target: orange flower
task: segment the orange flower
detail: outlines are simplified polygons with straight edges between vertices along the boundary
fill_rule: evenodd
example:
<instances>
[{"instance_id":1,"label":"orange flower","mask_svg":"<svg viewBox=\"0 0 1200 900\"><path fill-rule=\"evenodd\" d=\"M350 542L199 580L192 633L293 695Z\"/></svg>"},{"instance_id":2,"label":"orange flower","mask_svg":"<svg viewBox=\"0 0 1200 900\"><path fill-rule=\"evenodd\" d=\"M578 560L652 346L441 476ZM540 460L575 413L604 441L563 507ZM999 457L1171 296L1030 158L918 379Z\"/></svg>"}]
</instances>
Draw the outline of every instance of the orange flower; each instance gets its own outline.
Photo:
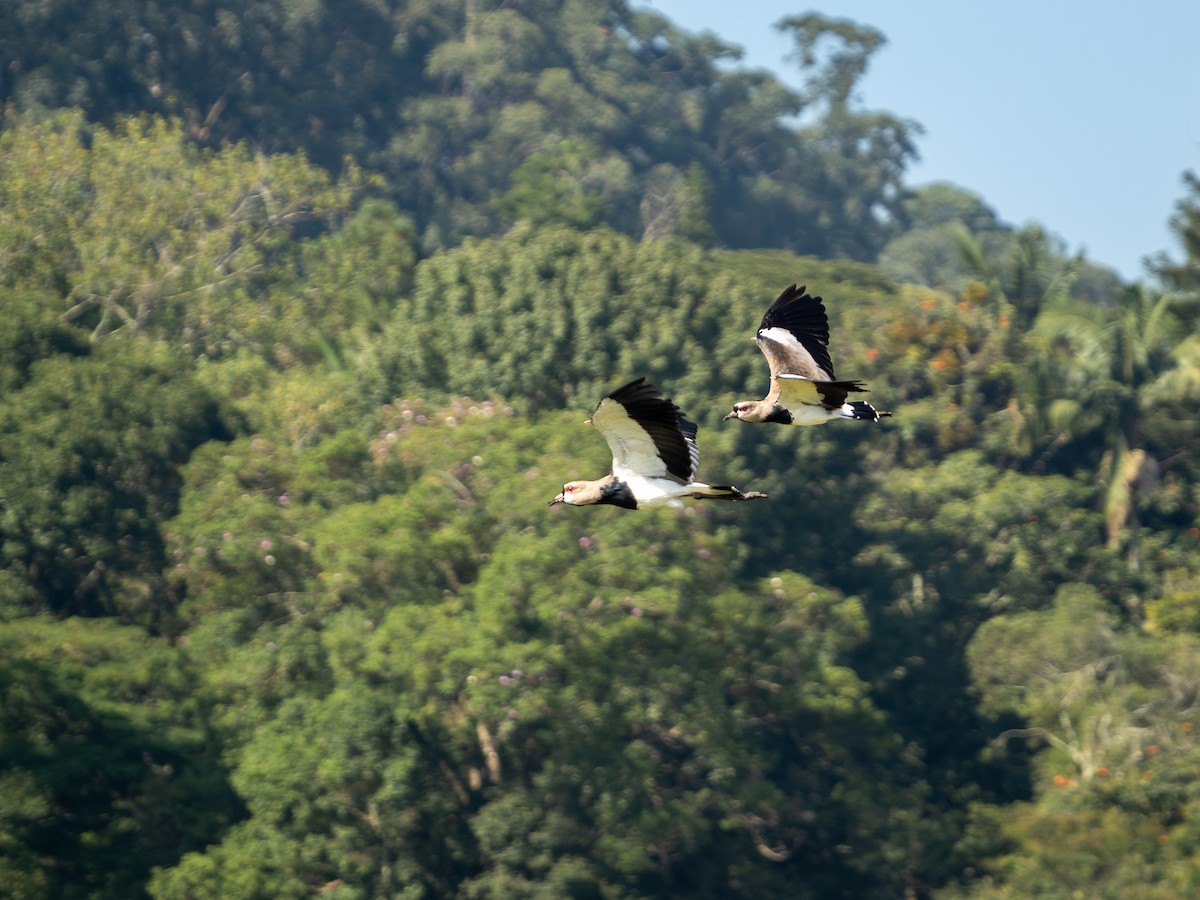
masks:
<instances>
[{"instance_id":1,"label":"orange flower","mask_svg":"<svg viewBox=\"0 0 1200 900\"><path fill-rule=\"evenodd\" d=\"M1102 766L1095 769L1095 774L1100 777L1106 777L1110 774L1108 768Z\"/></svg>"},{"instance_id":2,"label":"orange flower","mask_svg":"<svg viewBox=\"0 0 1200 900\"><path fill-rule=\"evenodd\" d=\"M1061 774L1055 774L1052 779L1054 784L1060 787L1067 787L1071 782L1067 777Z\"/></svg>"},{"instance_id":3,"label":"orange flower","mask_svg":"<svg viewBox=\"0 0 1200 900\"><path fill-rule=\"evenodd\" d=\"M874 348L870 348L866 350L866 354L867 358L873 361L878 359L881 356L878 350Z\"/></svg>"},{"instance_id":4,"label":"orange flower","mask_svg":"<svg viewBox=\"0 0 1200 900\"><path fill-rule=\"evenodd\" d=\"M1183 730L1190 732L1194 729L1194 724L1189 721L1183 723L1182 726Z\"/></svg>"},{"instance_id":5,"label":"orange flower","mask_svg":"<svg viewBox=\"0 0 1200 900\"><path fill-rule=\"evenodd\" d=\"M1010 323L1010 317L1007 315L1003 315L999 317L999 324L1002 326L1008 326Z\"/></svg>"},{"instance_id":6,"label":"orange flower","mask_svg":"<svg viewBox=\"0 0 1200 900\"><path fill-rule=\"evenodd\" d=\"M935 370L939 371L943 370L947 367L947 363L944 359L936 358L930 362L930 366Z\"/></svg>"},{"instance_id":7,"label":"orange flower","mask_svg":"<svg viewBox=\"0 0 1200 900\"><path fill-rule=\"evenodd\" d=\"M936 305L936 299L932 298L926 298L921 301L921 306L926 309L933 309Z\"/></svg>"},{"instance_id":8,"label":"orange flower","mask_svg":"<svg viewBox=\"0 0 1200 900\"><path fill-rule=\"evenodd\" d=\"M1153 757L1158 753L1160 748L1157 744L1148 744L1145 749L1147 755Z\"/></svg>"}]
</instances>

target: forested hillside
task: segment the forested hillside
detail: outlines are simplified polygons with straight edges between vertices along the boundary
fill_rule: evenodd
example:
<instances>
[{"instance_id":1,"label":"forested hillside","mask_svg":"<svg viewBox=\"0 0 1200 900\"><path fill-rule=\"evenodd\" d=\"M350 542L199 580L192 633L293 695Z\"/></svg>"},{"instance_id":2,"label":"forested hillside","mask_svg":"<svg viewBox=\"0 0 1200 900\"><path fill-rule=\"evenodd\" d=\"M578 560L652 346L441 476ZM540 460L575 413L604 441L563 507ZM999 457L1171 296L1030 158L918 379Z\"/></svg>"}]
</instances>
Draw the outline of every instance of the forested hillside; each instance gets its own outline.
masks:
<instances>
[{"instance_id":1,"label":"forested hillside","mask_svg":"<svg viewBox=\"0 0 1200 900\"><path fill-rule=\"evenodd\" d=\"M809 84L803 93L733 65L733 49L613 0L88 3L15 1L0 10L0 638L0 894L17 898L734 897L880 898L1183 897L1200 891L1200 434L1200 180L1187 175L1173 222L1180 242L1149 284L1122 284L1104 266L1070 256L1043 226L1009 227L966 188L904 184L919 125L863 106L854 88L883 34L812 13L786 20ZM700 424L701 478L769 492L769 502L655 511L546 506L565 480L605 473L608 448L585 420L605 392L644 374ZM790 429L721 421L734 399L763 396L767 369L751 338L767 303L795 281L826 298L839 376L864 380L893 419Z\"/></svg>"}]
</instances>

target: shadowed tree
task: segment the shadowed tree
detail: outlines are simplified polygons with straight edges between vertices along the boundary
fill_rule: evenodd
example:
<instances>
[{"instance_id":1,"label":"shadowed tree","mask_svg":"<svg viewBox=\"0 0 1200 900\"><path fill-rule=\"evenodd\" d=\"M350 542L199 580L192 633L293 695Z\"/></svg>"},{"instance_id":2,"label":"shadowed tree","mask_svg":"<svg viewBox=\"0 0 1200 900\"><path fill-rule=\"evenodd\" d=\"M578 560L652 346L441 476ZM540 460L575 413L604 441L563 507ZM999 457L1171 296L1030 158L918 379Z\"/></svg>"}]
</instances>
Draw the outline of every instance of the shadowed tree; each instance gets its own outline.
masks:
<instances>
[{"instance_id":1,"label":"shadowed tree","mask_svg":"<svg viewBox=\"0 0 1200 900\"><path fill-rule=\"evenodd\" d=\"M1051 428L1060 430L1055 443L1101 448L1103 455L1092 461L1104 490L1103 506L1108 547L1125 546L1131 567L1139 569L1140 498L1150 493L1161 478L1163 460L1183 449L1179 442L1195 431L1183 422L1171 422L1172 410L1188 400L1198 373L1183 374L1195 366L1195 359L1186 353L1174 353L1183 323L1173 312L1175 299L1170 293L1155 297L1142 285L1126 288L1112 308L1062 299L1042 310L1032 332L1047 370L1049 391L1038 399L1040 413Z\"/></svg>"},{"instance_id":2,"label":"shadowed tree","mask_svg":"<svg viewBox=\"0 0 1200 900\"><path fill-rule=\"evenodd\" d=\"M228 783L221 750L209 726L210 698L197 684L197 667L182 650L115 622L77 619L60 622L31 618L6 623L0 633L0 832L0 877L6 897L142 897L152 867L174 865L185 852L201 848L218 838L241 811Z\"/></svg>"},{"instance_id":3,"label":"shadowed tree","mask_svg":"<svg viewBox=\"0 0 1200 900\"><path fill-rule=\"evenodd\" d=\"M1193 317L1200 313L1200 177L1193 171L1186 171L1182 178L1187 194L1178 201L1176 211L1170 221L1170 227L1182 250L1182 260L1171 260L1165 252L1156 257L1150 264L1150 269L1169 287L1186 299L1189 315Z\"/></svg>"},{"instance_id":4,"label":"shadowed tree","mask_svg":"<svg viewBox=\"0 0 1200 900\"><path fill-rule=\"evenodd\" d=\"M171 594L158 576L166 562L162 524L174 513L182 481L178 467L200 443L229 436L216 399L184 370L178 357L159 346L115 339L88 356L51 356L33 365L27 385L9 394L0 408L0 550L5 568L31 591L27 612L67 615L117 615L157 628L169 628L173 614Z\"/></svg>"}]
</instances>

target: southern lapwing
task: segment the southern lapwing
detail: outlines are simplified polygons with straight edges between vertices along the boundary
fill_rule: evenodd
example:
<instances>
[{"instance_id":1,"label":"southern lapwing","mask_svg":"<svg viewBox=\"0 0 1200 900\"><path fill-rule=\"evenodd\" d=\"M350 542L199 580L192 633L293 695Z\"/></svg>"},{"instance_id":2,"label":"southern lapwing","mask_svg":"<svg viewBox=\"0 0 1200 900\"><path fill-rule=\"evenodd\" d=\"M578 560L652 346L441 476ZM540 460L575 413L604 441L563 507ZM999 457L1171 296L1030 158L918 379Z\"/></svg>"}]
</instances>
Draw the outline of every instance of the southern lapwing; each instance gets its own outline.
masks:
<instances>
[{"instance_id":1,"label":"southern lapwing","mask_svg":"<svg viewBox=\"0 0 1200 900\"><path fill-rule=\"evenodd\" d=\"M796 425L816 425L834 418L860 419L874 421L893 414L879 411L865 401L847 401L847 394L866 391L859 381L836 381L828 350L829 336L828 319L821 298L808 295L805 287L793 285L782 292L766 312L760 324L756 340L769 365L771 382L767 397L758 401L738 401L724 418L756 423L761 422Z\"/></svg>"},{"instance_id":2,"label":"southern lapwing","mask_svg":"<svg viewBox=\"0 0 1200 900\"><path fill-rule=\"evenodd\" d=\"M629 509L660 506L683 507L683 498L734 500L749 500L766 498L762 492L743 492L733 486L713 486L694 480L699 458L696 440L697 426L686 419L680 409L643 377L611 393L599 402L589 422L600 430L613 454L612 473L598 480L568 482L550 504L564 503L570 505L610 504Z\"/></svg>"}]
</instances>

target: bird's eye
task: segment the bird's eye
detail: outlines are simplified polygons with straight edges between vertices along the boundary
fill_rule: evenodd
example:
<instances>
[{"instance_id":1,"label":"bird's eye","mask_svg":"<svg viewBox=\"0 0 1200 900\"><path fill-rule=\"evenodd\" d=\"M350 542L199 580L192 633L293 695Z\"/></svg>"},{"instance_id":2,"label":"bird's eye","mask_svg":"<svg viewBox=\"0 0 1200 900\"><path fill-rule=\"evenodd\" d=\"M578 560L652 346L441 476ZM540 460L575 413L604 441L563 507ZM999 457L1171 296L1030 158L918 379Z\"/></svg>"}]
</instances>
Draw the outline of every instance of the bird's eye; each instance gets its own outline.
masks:
<instances>
[{"instance_id":1,"label":"bird's eye","mask_svg":"<svg viewBox=\"0 0 1200 900\"><path fill-rule=\"evenodd\" d=\"M568 486L564 486L564 491L565 493L569 493L573 492L575 488L573 486L567 485Z\"/></svg>"}]
</instances>

